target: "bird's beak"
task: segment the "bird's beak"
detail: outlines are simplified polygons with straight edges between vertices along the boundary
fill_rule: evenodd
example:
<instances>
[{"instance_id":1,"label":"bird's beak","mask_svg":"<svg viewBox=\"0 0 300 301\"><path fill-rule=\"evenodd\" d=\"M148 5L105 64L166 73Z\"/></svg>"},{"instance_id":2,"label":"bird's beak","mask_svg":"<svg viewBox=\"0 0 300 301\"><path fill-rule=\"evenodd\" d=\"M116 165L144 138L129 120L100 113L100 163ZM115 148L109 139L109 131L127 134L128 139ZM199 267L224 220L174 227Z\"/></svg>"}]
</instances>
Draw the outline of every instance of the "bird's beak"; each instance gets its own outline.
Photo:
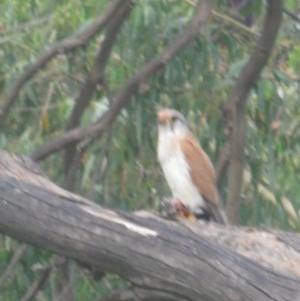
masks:
<instances>
[{"instance_id":1,"label":"bird's beak","mask_svg":"<svg viewBox=\"0 0 300 301\"><path fill-rule=\"evenodd\" d=\"M157 114L157 119L159 124L168 124L170 121L169 113L168 115L166 112L162 111L158 111Z\"/></svg>"}]
</instances>

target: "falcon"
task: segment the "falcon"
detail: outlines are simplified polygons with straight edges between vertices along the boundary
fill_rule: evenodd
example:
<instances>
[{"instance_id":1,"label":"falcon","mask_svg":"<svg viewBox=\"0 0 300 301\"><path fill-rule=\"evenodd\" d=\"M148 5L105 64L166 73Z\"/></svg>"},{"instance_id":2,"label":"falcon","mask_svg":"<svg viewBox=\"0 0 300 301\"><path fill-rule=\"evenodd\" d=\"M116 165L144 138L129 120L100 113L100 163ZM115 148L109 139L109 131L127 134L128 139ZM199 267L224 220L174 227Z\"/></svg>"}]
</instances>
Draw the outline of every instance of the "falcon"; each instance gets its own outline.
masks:
<instances>
[{"instance_id":1,"label":"falcon","mask_svg":"<svg viewBox=\"0 0 300 301\"><path fill-rule=\"evenodd\" d=\"M191 219L192 216L207 220L212 220L218 223L226 224L226 220L224 212L220 208L221 204L220 199L216 185L216 178L214 168L208 156L198 143L188 127L186 120L182 114L174 109L164 108L157 111L158 125L158 136L157 155L165 177L173 196L172 202L179 216Z\"/></svg>"}]
</instances>

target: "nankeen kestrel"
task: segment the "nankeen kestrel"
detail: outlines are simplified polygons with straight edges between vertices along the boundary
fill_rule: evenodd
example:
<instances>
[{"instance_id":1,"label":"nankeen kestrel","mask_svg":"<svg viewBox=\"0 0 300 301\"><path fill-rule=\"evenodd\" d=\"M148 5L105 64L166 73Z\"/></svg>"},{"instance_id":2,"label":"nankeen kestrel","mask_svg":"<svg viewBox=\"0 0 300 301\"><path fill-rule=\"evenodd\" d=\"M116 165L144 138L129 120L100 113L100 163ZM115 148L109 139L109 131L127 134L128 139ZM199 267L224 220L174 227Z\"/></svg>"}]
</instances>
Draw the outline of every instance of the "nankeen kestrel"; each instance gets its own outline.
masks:
<instances>
[{"instance_id":1,"label":"nankeen kestrel","mask_svg":"<svg viewBox=\"0 0 300 301\"><path fill-rule=\"evenodd\" d=\"M208 156L197 142L195 138L189 129L185 118L181 113L173 109L166 108L161 109L157 112L158 122L158 159L161 165L164 174L173 196L174 205L181 216L197 215L202 218L224 224L226 219L224 213L221 209L220 199L216 185L216 180L214 168Z\"/></svg>"}]
</instances>

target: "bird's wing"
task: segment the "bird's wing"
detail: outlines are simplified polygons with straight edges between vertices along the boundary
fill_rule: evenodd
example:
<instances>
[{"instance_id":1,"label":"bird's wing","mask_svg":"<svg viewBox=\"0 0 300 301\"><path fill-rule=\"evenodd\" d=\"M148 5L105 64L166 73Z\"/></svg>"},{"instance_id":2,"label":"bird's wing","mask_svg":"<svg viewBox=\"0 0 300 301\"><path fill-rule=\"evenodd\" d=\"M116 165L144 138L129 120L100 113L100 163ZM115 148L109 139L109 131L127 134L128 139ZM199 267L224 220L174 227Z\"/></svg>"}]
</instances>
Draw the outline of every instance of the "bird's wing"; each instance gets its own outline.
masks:
<instances>
[{"instance_id":1,"label":"bird's wing","mask_svg":"<svg viewBox=\"0 0 300 301\"><path fill-rule=\"evenodd\" d=\"M219 197L216 188L216 178L214 169L212 164L209 158L201 147L196 142L192 135L189 135L183 139L181 139L180 144L182 150L190 168L190 174L193 182L198 189L202 196L206 198L217 205L219 205Z\"/></svg>"},{"instance_id":2,"label":"bird's wing","mask_svg":"<svg viewBox=\"0 0 300 301\"><path fill-rule=\"evenodd\" d=\"M193 137L192 134L190 134L184 138L180 140L180 145L186 159L190 167L190 172L191 178L193 182L198 189L207 204L207 208L215 221L222 223L224 223L224 219L220 211L220 200L218 192L216 186L216 178L214 168L209 158L202 148L198 144Z\"/></svg>"}]
</instances>

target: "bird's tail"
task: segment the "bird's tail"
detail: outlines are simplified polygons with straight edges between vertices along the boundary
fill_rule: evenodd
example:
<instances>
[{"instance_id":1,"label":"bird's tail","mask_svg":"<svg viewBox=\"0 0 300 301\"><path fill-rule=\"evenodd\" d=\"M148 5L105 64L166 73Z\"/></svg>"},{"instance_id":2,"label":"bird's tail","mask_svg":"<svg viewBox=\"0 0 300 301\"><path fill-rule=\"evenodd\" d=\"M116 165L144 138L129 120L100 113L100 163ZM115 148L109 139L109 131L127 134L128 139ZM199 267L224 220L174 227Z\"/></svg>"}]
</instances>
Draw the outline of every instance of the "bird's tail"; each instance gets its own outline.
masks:
<instances>
[{"instance_id":1,"label":"bird's tail","mask_svg":"<svg viewBox=\"0 0 300 301\"><path fill-rule=\"evenodd\" d=\"M227 217L224 210L221 209L213 203L211 202L207 202L206 204L208 208L207 208L210 214L212 220L216 222L216 223L223 224L228 224Z\"/></svg>"}]
</instances>

